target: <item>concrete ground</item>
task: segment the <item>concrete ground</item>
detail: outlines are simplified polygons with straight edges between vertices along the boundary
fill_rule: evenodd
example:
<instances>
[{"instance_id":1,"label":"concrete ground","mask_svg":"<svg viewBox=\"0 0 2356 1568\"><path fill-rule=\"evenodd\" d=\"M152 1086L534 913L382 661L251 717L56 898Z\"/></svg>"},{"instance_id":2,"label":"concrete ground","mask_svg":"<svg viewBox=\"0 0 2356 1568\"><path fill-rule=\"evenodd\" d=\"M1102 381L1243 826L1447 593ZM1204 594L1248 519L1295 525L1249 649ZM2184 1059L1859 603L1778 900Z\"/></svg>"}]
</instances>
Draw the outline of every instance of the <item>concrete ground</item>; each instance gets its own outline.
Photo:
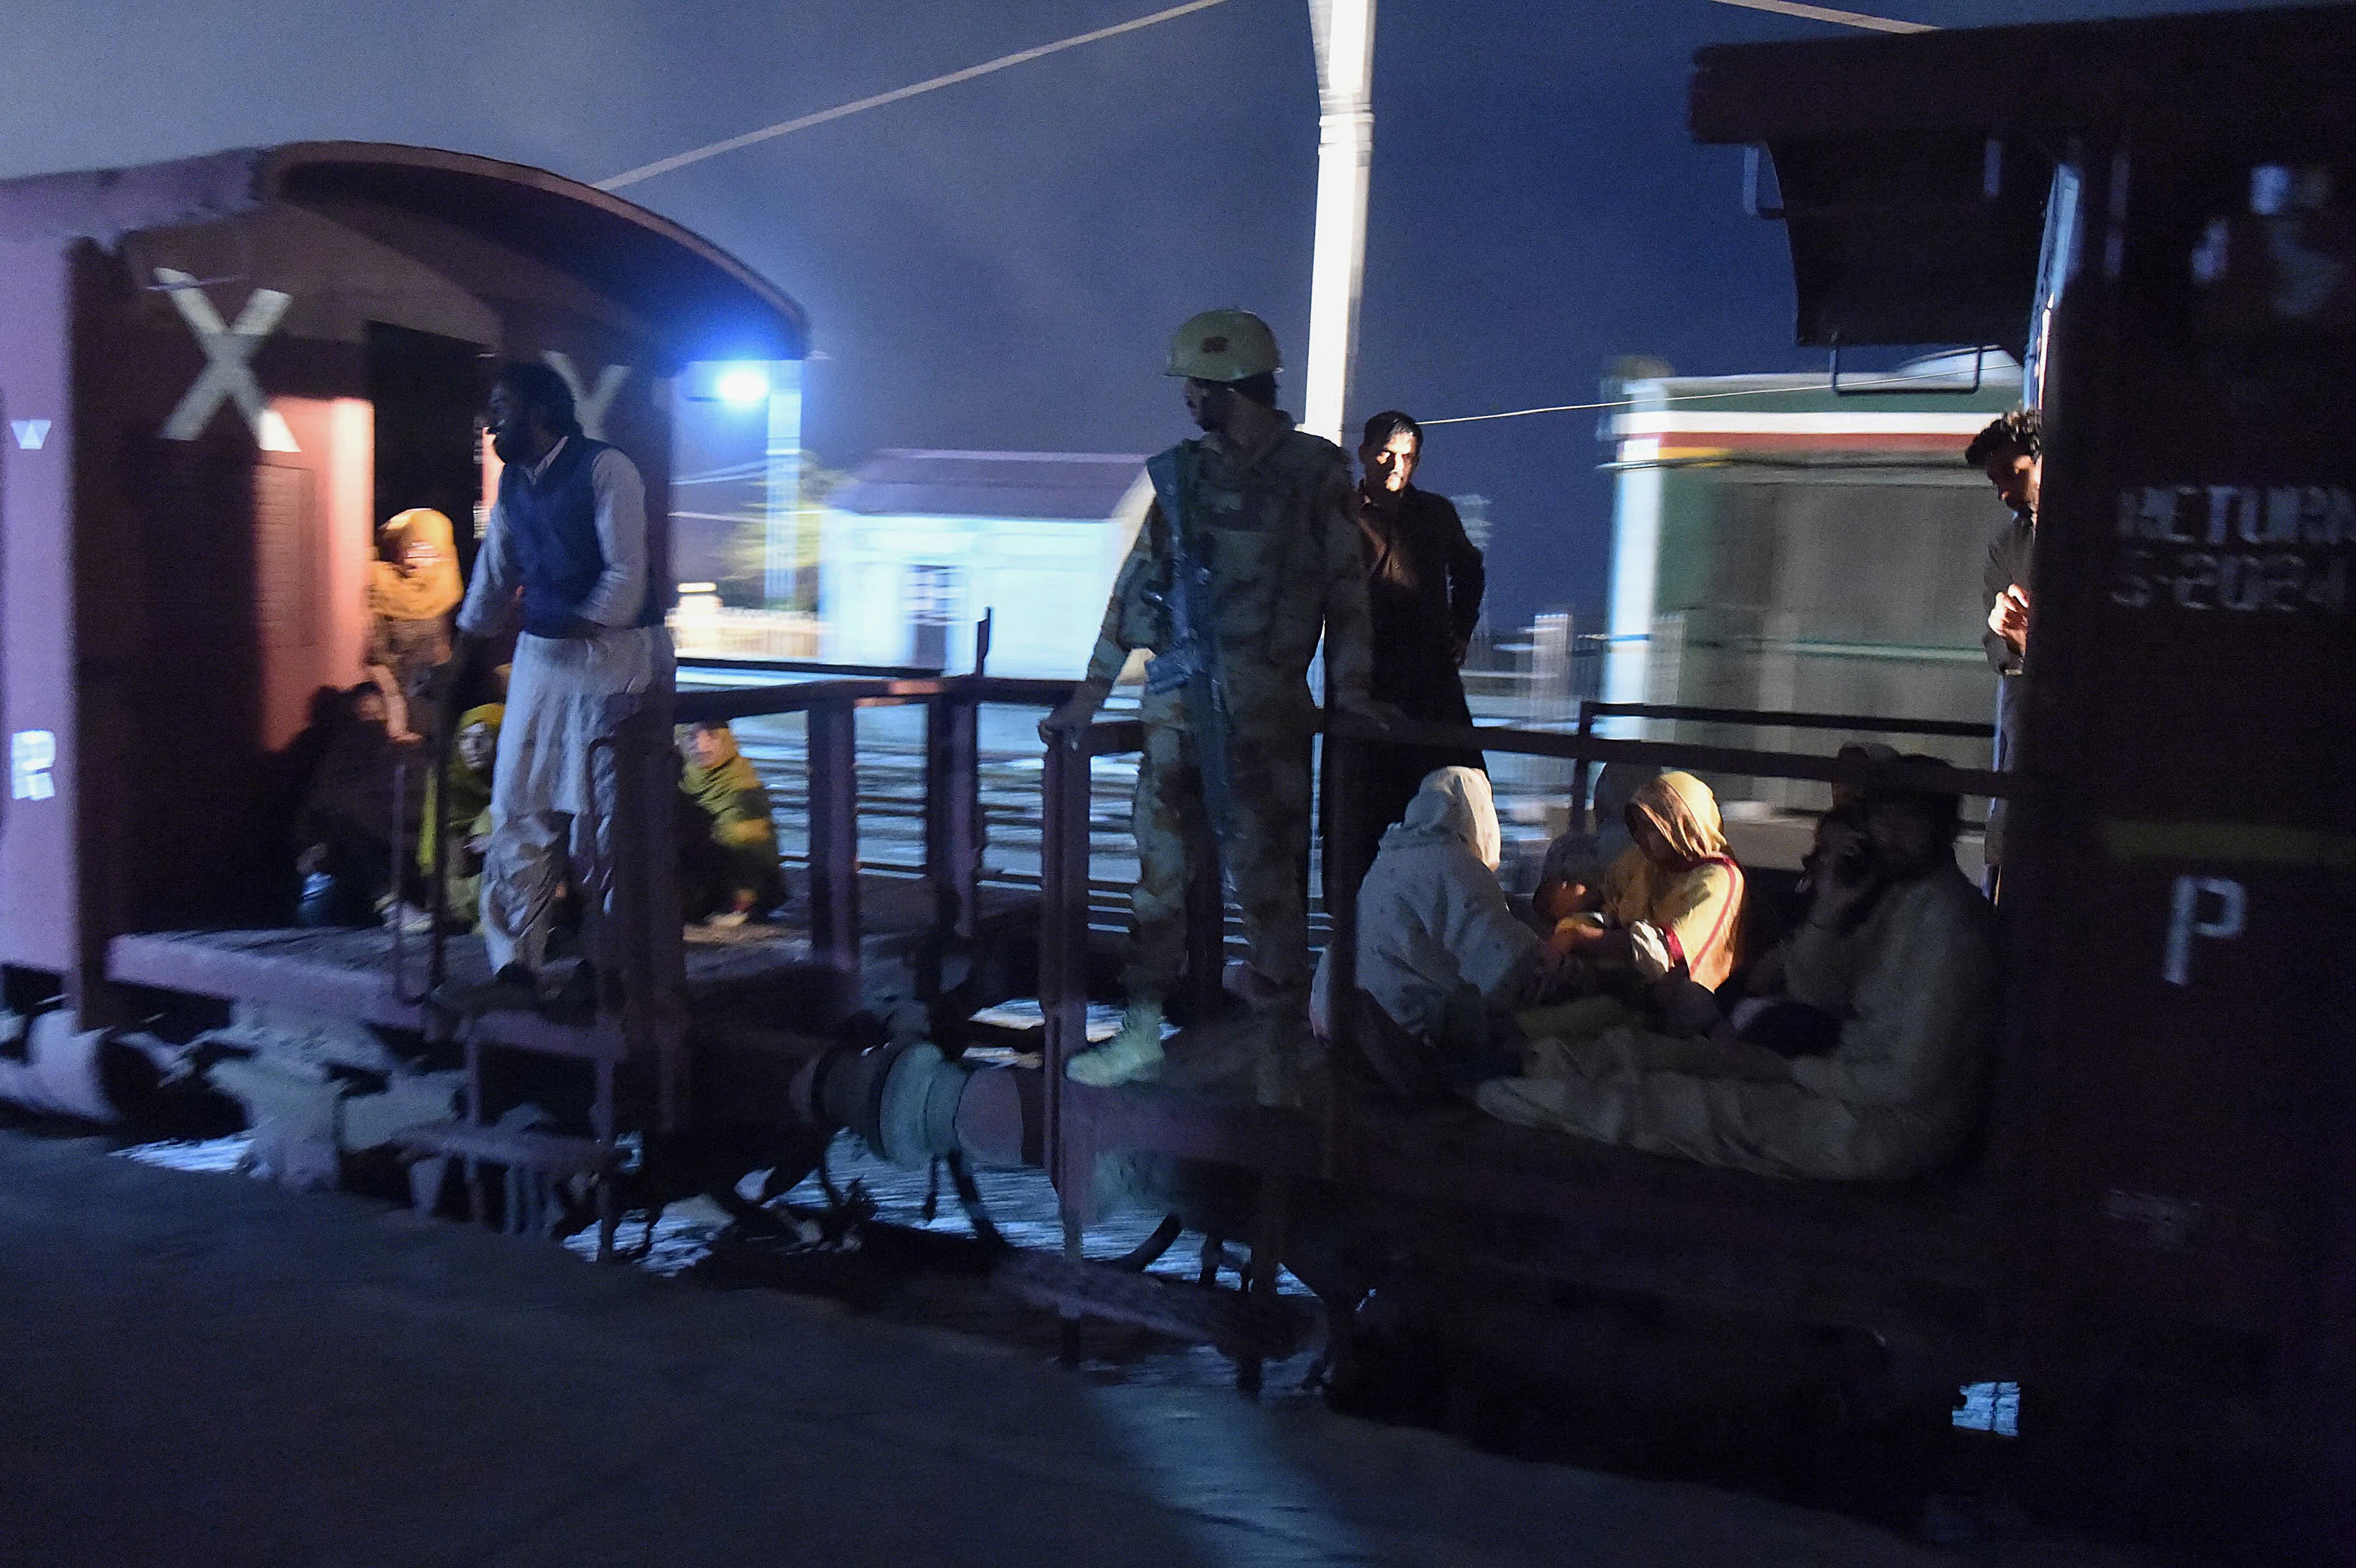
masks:
<instances>
[{"instance_id":1,"label":"concrete ground","mask_svg":"<svg viewBox=\"0 0 2356 1568\"><path fill-rule=\"evenodd\" d=\"M1958 1561L1859 1523L1732 1495L1497 1459L1443 1438L1190 1389L1098 1387L1039 1361L942 1333L892 1327L767 1292L724 1293L582 1263L563 1251L334 1196L293 1194L243 1178L160 1171L104 1155L102 1144L0 1134L0 1565L273 1564L273 1568L754 1564L1405 1564L1815 1565L1890 1568ZM2013 1548L1972 1559L2014 1565L2091 1560Z\"/></svg>"}]
</instances>

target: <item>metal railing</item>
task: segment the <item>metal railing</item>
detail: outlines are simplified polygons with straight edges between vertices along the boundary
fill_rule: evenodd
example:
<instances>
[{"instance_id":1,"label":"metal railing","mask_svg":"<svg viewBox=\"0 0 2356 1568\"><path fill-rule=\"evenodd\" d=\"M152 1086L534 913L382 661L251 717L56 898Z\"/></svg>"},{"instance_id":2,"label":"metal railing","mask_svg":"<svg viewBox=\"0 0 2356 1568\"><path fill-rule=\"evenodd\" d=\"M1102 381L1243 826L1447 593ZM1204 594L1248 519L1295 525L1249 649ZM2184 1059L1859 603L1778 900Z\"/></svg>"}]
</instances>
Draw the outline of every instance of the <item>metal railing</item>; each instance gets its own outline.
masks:
<instances>
[{"instance_id":1,"label":"metal railing","mask_svg":"<svg viewBox=\"0 0 2356 1568\"><path fill-rule=\"evenodd\" d=\"M1043 1061L1047 1163L1071 1224L1087 1212L1094 1155L1110 1143L1200 1157L1226 1158L1270 1173L1335 1175L1346 1157L1339 1097L1329 1092L1317 1097L1326 1111L1312 1148L1265 1125L1269 1112L1226 1107L1207 1114L1168 1103L1142 1112L1112 1110L1093 1095L1077 1113L1063 1072L1069 1058L1088 1047L1086 1035L1089 768L1095 757L1141 749L1144 726L1133 720L1100 724L1048 748L1045 763L1041 984L1045 1036ZM2008 797L2024 792L2022 777L1916 760L1879 761L1727 746L1609 738L1591 734L1401 722L1386 727L1341 714L1328 719L1321 787L1336 801L1333 842L1344 863L1328 865L1330 1032L1333 1056L1354 1050L1354 1009L1342 1000L1355 995L1355 892L1366 868L1355 864L1356 802L1349 783L1363 747L1404 746L1459 748L1592 763L1622 762L1739 775ZM1200 930L1220 918L1218 872L1198 867L1189 899L1188 991L1217 990L1217 963L1201 961ZM1879 733L1916 733L1913 721L1835 720L1835 715L1740 714L1744 721L1775 720L1780 727L1880 727ZM1794 717L1826 720L1819 725L1791 724ZM1736 710L1705 710L1731 719Z\"/></svg>"},{"instance_id":2,"label":"metal railing","mask_svg":"<svg viewBox=\"0 0 2356 1568\"><path fill-rule=\"evenodd\" d=\"M1583 738L1592 737L1599 718L1627 717L1772 728L1827 730L1857 735L1886 735L1993 739L1995 726L1986 722L1921 719L1895 719L1795 711L1770 711L1720 708L1684 704L1583 700L1580 703L1577 735ZM1590 758L1581 755L1574 768L1571 789L1572 824L1576 829L1590 829L1589 809ZM1799 775L1755 774L1759 777L1804 777Z\"/></svg>"},{"instance_id":3,"label":"metal railing","mask_svg":"<svg viewBox=\"0 0 2356 1568\"><path fill-rule=\"evenodd\" d=\"M821 963L855 983L861 939L857 713L862 708L920 705L926 709L924 876L932 884L941 929L965 938L973 934L986 832L980 795L979 708L987 703L1051 707L1070 696L1072 682L972 675L823 680L684 693L674 701L678 724L729 722L756 716L802 713L806 721L810 926L813 948Z\"/></svg>"}]
</instances>

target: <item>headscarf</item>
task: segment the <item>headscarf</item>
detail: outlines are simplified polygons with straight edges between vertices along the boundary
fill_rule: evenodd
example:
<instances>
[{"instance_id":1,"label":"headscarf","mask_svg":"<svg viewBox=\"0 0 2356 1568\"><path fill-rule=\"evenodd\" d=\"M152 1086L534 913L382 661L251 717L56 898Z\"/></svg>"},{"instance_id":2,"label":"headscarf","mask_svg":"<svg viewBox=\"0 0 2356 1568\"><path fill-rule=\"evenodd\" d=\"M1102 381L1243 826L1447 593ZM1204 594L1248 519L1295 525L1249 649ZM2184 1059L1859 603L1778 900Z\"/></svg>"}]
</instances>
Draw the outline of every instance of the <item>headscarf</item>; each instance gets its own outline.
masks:
<instances>
[{"instance_id":1,"label":"headscarf","mask_svg":"<svg viewBox=\"0 0 2356 1568\"><path fill-rule=\"evenodd\" d=\"M443 777L427 776L424 819L419 835L417 858L420 869L430 869L438 833L445 822L463 837L466 829L488 810L492 793L491 769L469 767L454 740L477 723L489 725L494 744L504 715L504 705L487 703L470 709L462 714L453 733L454 742Z\"/></svg>"},{"instance_id":2,"label":"headscarf","mask_svg":"<svg viewBox=\"0 0 2356 1568\"><path fill-rule=\"evenodd\" d=\"M1840 746L1836 753L1836 760L1845 760L1852 757L1878 762L1896 761L1900 755L1893 746L1879 742L1850 742ZM1836 782L1830 786L1835 806L1860 798L1863 792L1857 786Z\"/></svg>"},{"instance_id":3,"label":"headscarf","mask_svg":"<svg viewBox=\"0 0 2356 1568\"><path fill-rule=\"evenodd\" d=\"M1626 810L1637 789L1664 771L1656 766L1616 761L1601 768L1593 785L1592 832L1568 832L1555 838L1541 866L1540 880L1599 886L1606 872L1633 843L1625 821Z\"/></svg>"},{"instance_id":4,"label":"headscarf","mask_svg":"<svg viewBox=\"0 0 2356 1568\"><path fill-rule=\"evenodd\" d=\"M1723 983L1740 959L1743 946L1744 877L1729 852L1718 806L1708 786L1690 773L1668 772L1639 788L1627 811L1631 824L1644 822L1656 830L1683 865L1676 867L1656 865L1636 846L1625 852L1608 878L1607 910L1635 939L1634 969L1641 977L1653 980L1682 961L1696 982L1713 989ZM1665 900L1675 900L1695 886L1706 865L1715 865L1730 879L1723 909L1707 932L1678 946Z\"/></svg>"},{"instance_id":5,"label":"headscarf","mask_svg":"<svg viewBox=\"0 0 2356 1568\"><path fill-rule=\"evenodd\" d=\"M1593 789L1592 817L1602 832L1613 827L1623 827L1626 809L1641 788L1646 783L1659 778L1664 770L1656 766L1626 762L1607 763L1598 773Z\"/></svg>"},{"instance_id":6,"label":"headscarf","mask_svg":"<svg viewBox=\"0 0 2356 1568\"><path fill-rule=\"evenodd\" d=\"M369 603L370 614L385 618L413 621L435 619L448 613L462 599L464 589L454 548L452 521L442 512L430 509L412 509L397 514L386 523L380 536L385 547L395 550L401 560L380 559L371 564ZM412 574L402 570L409 550L421 543L430 546L433 553L423 568Z\"/></svg>"},{"instance_id":7,"label":"headscarf","mask_svg":"<svg viewBox=\"0 0 2356 1568\"><path fill-rule=\"evenodd\" d=\"M1387 830L1382 841L1383 849L1417 844L1462 844L1493 873L1502 860L1502 836L1488 776L1477 769L1452 765L1429 773L1398 823Z\"/></svg>"},{"instance_id":8,"label":"headscarf","mask_svg":"<svg viewBox=\"0 0 2356 1568\"><path fill-rule=\"evenodd\" d=\"M1681 860L1689 865L1728 856L1729 851L1719 806L1709 788L1694 774L1673 770L1645 783L1636 790L1627 808L1628 813L1649 822Z\"/></svg>"},{"instance_id":9,"label":"headscarf","mask_svg":"<svg viewBox=\"0 0 2356 1568\"><path fill-rule=\"evenodd\" d=\"M715 835L726 842L747 842L774 835L774 829L765 813L757 822L758 832L748 831L742 825L755 822L744 810L744 796L749 791L766 793L756 770L738 749L732 730L723 725L709 732L720 744L724 754L718 762L706 766L689 759L683 768L680 787L715 824ZM694 730L684 727L679 732L682 741L691 736Z\"/></svg>"}]
</instances>

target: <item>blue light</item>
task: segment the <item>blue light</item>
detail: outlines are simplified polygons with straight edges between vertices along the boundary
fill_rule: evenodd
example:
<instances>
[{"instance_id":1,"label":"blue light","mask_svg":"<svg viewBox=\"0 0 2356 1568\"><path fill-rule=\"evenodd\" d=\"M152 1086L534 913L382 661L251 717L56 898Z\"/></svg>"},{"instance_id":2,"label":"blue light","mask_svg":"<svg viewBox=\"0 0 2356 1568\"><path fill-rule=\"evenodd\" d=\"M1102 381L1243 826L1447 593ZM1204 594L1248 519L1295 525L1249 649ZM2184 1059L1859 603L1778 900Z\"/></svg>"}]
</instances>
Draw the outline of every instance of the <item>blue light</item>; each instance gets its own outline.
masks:
<instances>
[{"instance_id":1,"label":"blue light","mask_svg":"<svg viewBox=\"0 0 2356 1568\"><path fill-rule=\"evenodd\" d=\"M766 402L771 394L771 383L767 371L758 365L735 365L723 369L714 379L714 390L719 399L733 407L750 407Z\"/></svg>"}]
</instances>

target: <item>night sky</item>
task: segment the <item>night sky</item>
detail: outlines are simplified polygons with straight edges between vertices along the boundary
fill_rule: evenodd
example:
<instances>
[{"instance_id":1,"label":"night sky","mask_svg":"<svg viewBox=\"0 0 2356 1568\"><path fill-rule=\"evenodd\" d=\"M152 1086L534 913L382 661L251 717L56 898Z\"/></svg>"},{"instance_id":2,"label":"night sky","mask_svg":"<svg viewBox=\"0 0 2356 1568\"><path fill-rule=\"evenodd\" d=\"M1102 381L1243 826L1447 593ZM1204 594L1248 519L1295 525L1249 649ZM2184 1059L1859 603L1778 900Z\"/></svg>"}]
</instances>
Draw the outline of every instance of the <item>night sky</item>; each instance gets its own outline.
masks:
<instances>
[{"instance_id":1,"label":"night sky","mask_svg":"<svg viewBox=\"0 0 2356 1568\"><path fill-rule=\"evenodd\" d=\"M729 249L804 303L816 328L805 431L820 461L842 468L885 446L1146 452L1189 433L1175 386L1158 374L1169 330L1196 308L1241 304L1268 317L1296 365L1304 350L1316 135L1312 50L1303 0L1232 0L1211 10L710 160L626 192ZM1393 404L1430 417L1591 400L1608 360L1644 353L1694 374L1812 367L1791 344L1789 283L1780 230L1740 212L1740 154L1687 143L1683 103L1691 52L1700 44L1830 35L1845 29L1697 0L1380 0L1369 252L1354 415ZM1168 0L769 0L660 5L588 0L258 7L241 0L14 0L0 69L0 176L150 161L240 145L331 137L432 144L540 166L587 181L778 121L1159 9ZM1564 413L1433 431L1421 479L1428 489L1492 497L1492 621L1509 626L1551 605L1601 609L1611 510L1591 413ZM2159 0L1842 0L1854 8L1946 27L2223 8Z\"/></svg>"}]
</instances>

